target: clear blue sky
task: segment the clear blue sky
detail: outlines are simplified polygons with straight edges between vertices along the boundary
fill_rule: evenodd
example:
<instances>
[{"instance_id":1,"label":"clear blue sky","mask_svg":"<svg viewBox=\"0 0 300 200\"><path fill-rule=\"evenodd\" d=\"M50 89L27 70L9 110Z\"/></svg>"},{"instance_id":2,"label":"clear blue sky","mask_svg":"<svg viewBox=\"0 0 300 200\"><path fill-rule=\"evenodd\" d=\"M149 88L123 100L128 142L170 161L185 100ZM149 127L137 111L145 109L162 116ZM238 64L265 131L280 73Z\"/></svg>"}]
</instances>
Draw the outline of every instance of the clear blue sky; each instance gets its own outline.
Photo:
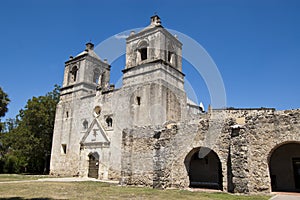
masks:
<instances>
[{"instance_id":1,"label":"clear blue sky","mask_svg":"<svg viewBox=\"0 0 300 200\"><path fill-rule=\"evenodd\" d=\"M133 0L129 1L75 1L71 0L55 1L20 1L11 0L1 2L0 11L0 58L1 74L0 85L8 94L11 100L7 117L14 117L32 96L38 96L52 90L54 84L62 85L64 63L71 54L75 55L85 49L84 44L90 40L96 44L111 36L123 31L148 25L150 16L156 12L160 16L165 27L179 31L191 37L203 46L213 59L222 75L226 90L227 98L227 106L238 107L274 107L279 110L296 108L300 108L300 0L274 0L270 1L252 0L236 0L162 1L158 0L150 1ZM199 89L198 94L199 101L203 101L206 107L210 102L209 95L201 79L190 77L190 82ZM119 61L112 63L113 73L123 68L124 64ZM193 74L189 67L184 67L187 78ZM112 83L118 78L113 76Z\"/></svg>"}]
</instances>

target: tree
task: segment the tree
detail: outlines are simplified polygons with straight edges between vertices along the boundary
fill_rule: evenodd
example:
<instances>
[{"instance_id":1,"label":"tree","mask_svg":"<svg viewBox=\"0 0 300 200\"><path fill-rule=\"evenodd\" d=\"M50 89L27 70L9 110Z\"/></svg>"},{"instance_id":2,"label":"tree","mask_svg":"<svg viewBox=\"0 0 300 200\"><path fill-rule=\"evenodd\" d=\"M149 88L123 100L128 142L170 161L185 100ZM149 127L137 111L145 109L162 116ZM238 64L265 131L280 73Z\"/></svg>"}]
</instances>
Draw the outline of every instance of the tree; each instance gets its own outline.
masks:
<instances>
[{"instance_id":1,"label":"tree","mask_svg":"<svg viewBox=\"0 0 300 200\"><path fill-rule=\"evenodd\" d=\"M10 101L7 94L3 91L1 87L0 88L0 117L6 116L5 115L5 114L8 110L7 105L8 107L8 104Z\"/></svg>"},{"instance_id":2,"label":"tree","mask_svg":"<svg viewBox=\"0 0 300 200\"><path fill-rule=\"evenodd\" d=\"M12 130L2 136L2 143L5 150L6 148L4 159L7 165L4 165L4 170L9 171L10 168L15 172L44 173L48 171L49 167L49 162L52 143L52 138L54 125L56 106L59 100L59 87L56 85L53 91L48 93L44 96L34 97L27 102L25 108L20 110L16 120L16 126L12 125Z\"/></svg>"},{"instance_id":3,"label":"tree","mask_svg":"<svg viewBox=\"0 0 300 200\"><path fill-rule=\"evenodd\" d=\"M1 87L0 88L0 118L5 116L5 114L8 110L8 108L7 107L10 101L10 99L9 99L7 94L3 91ZM0 132L2 131L3 125L0 120Z\"/></svg>"}]
</instances>

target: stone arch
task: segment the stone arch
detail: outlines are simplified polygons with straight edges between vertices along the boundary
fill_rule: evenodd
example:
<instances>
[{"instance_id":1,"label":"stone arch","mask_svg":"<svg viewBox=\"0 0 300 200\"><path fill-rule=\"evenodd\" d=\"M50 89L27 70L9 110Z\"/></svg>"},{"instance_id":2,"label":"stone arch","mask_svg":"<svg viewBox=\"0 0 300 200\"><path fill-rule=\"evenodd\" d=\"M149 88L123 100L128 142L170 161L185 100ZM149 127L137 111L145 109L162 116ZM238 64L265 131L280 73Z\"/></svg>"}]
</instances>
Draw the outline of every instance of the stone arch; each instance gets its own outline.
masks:
<instances>
[{"instance_id":1,"label":"stone arch","mask_svg":"<svg viewBox=\"0 0 300 200\"><path fill-rule=\"evenodd\" d=\"M198 147L191 150L186 156L184 161L186 169L188 173L189 179L189 183L190 181L189 187L216 189L223 190L222 181L222 171L221 162L216 152L209 148L205 147Z\"/></svg>"},{"instance_id":2,"label":"stone arch","mask_svg":"<svg viewBox=\"0 0 300 200\"><path fill-rule=\"evenodd\" d=\"M300 142L296 141L286 141L275 146L270 152L268 156L268 161L269 171L271 182L271 187L272 191L283 191L300 192Z\"/></svg>"},{"instance_id":3,"label":"stone arch","mask_svg":"<svg viewBox=\"0 0 300 200\"><path fill-rule=\"evenodd\" d=\"M89 177L98 179L99 169L99 161L100 157L98 153L96 152L90 152L88 155L89 159L88 176Z\"/></svg>"}]
</instances>

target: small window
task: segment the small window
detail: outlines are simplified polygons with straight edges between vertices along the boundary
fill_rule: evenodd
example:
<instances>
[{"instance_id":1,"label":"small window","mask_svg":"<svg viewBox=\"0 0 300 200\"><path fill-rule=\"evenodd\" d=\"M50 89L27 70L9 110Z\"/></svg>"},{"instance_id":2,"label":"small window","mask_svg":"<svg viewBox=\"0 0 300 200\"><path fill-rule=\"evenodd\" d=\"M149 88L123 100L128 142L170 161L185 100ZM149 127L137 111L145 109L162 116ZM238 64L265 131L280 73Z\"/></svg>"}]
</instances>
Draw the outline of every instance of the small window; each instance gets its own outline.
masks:
<instances>
[{"instance_id":1,"label":"small window","mask_svg":"<svg viewBox=\"0 0 300 200\"><path fill-rule=\"evenodd\" d=\"M89 121L85 120L83 122L83 128L86 129L88 128L88 122Z\"/></svg>"},{"instance_id":2,"label":"small window","mask_svg":"<svg viewBox=\"0 0 300 200\"><path fill-rule=\"evenodd\" d=\"M136 97L136 99L137 105L141 105L141 97L137 96L139 97Z\"/></svg>"},{"instance_id":3,"label":"small window","mask_svg":"<svg viewBox=\"0 0 300 200\"><path fill-rule=\"evenodd\" d=\"M67 145L65 144L63 144L61 145L62 149L61 147L61 152L64 154L66 154Z\"/></svg>"},{"instance_id":4,"label":"small window","mask_svg":"<svg viewBox=\"0 0 300 200\"><path fill-rule=\"evenodd\" d=\"M66 118L70 117L69 116L69 112L67 110L66 114Z\"/></svg>"},{"instance_id":5,"label":"small window","mask_svg":"<svg viewBox=\"0 0 300 200\"><path fill-rule=\"evenodd\" d=\"M109 115L106 119L107 127L112 127L113 120L112 119Z\"/></svg>"}]
</instances>

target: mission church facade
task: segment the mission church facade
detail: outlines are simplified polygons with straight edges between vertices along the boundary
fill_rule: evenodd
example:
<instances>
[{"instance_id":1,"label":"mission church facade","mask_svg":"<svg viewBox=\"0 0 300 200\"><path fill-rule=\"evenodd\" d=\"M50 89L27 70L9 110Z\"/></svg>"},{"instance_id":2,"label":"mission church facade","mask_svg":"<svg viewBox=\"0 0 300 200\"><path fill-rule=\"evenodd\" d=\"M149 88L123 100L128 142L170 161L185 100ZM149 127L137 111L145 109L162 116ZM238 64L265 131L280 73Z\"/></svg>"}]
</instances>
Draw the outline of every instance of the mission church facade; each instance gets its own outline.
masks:
<instances>
[{"instance_id":1,"label":"mission church facade","mask_svg":"<svg viewBox=\"0 0 300 200\"><path fill-rule=\"evenodd\" d=\"M188 99L184 89L184 74L182 70L182 43L162 26L159 16L155 15L151 19L150 25L137 33L132 32L126 39L126 65L123 71L123 83L121 88L117 89L110 82L110 65L96 54L92 43L87 43L86 48L83 52L65 62L64 78L59 102L57 106L50 166L50 173L56 175L91 177L103 180L118 180L121 184L150 186L156 188L175 187L179 188L192 187L201 187L239 193L250 193L280 191L300 191L300 110L277 111L273 109L262 108L258 109L210 109L206 112Z\"/></svg>"}]
</instances>

